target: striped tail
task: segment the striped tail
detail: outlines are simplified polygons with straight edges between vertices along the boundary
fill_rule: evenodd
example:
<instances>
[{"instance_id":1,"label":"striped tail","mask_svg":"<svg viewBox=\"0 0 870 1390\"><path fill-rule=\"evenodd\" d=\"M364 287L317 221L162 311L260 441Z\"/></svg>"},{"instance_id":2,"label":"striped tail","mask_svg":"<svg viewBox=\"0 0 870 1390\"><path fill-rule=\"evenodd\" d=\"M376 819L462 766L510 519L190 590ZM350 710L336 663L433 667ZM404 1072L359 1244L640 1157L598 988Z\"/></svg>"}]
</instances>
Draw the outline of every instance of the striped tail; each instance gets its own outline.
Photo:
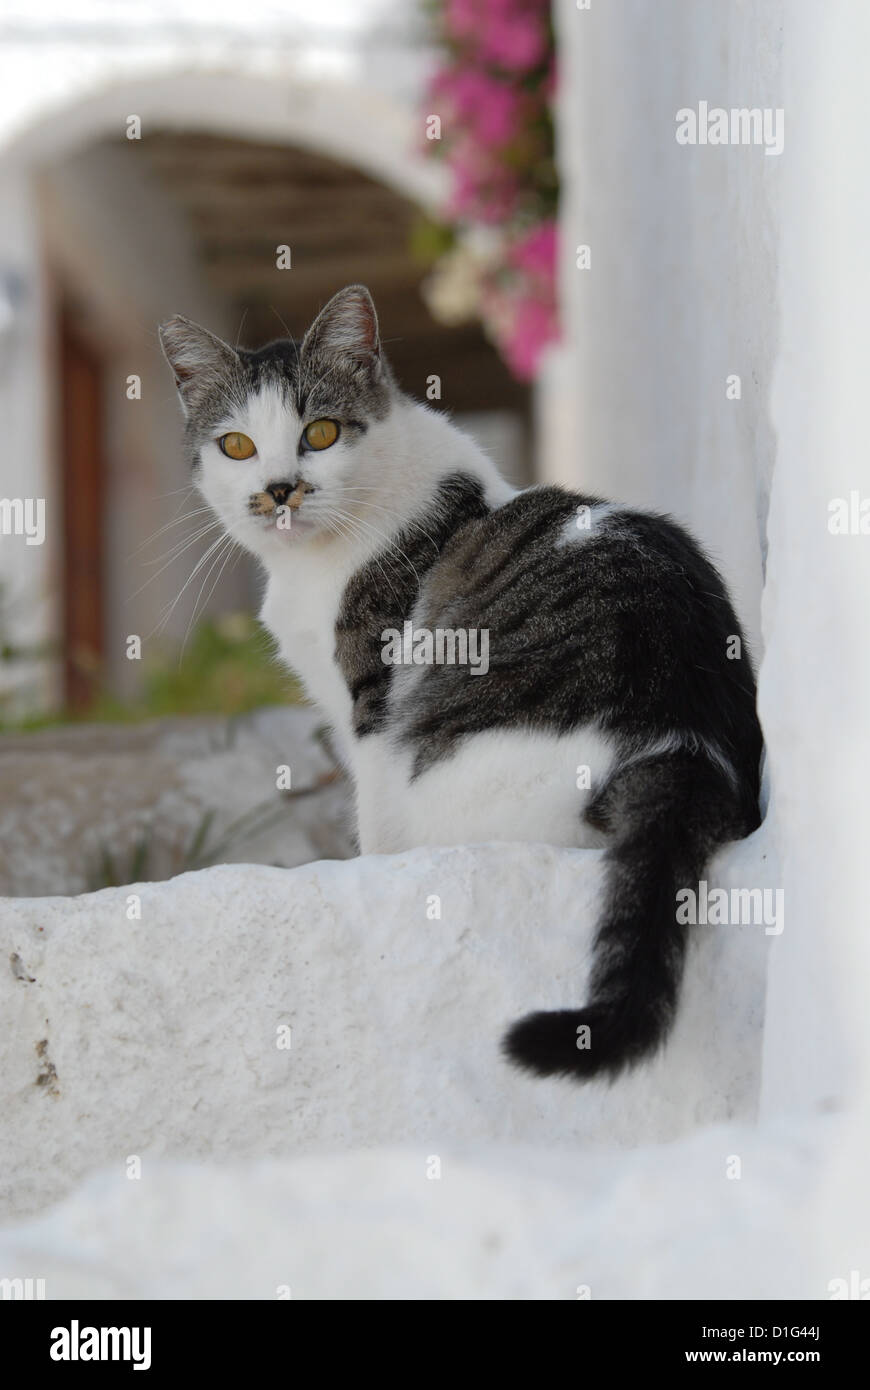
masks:
<instances>
[{"instance_id":1,"label":"striped tail","mask_svg":"<svg viewBox=\"0 0 870 1390\"><path fill-rule=\"evenodd\" d=\"M656 1052L666 1040L674 1020L684 968L688 927L677 922L677 891L697 887L711 854L722 844L746 834L758 823L757 813L725 771L702 753L662 754L626 764L614 774L589 806L586 819L609 833L612 841L606 853L606 903L594 942L588 1001L583 1009L532 1013L510 1027L503 1043L505 1053L514 1063L540 1076L569 1076L577 1079L612 1078Z\"/></svg>"}]
</instances>

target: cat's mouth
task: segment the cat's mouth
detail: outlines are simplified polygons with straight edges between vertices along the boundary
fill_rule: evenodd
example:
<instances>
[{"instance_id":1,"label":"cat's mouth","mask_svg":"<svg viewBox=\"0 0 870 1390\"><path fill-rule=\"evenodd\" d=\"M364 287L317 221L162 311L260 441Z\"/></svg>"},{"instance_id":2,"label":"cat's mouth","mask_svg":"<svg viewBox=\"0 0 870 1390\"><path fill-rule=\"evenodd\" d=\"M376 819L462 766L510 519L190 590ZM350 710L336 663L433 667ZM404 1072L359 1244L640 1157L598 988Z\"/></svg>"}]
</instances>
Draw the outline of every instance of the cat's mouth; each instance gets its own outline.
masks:
<instances>
[{"instance_id":1,"label":"cat's mouth","mask_svg":"<svg viewBox=\"0 0 870 1390\"><path fill-rule=\"evenodd\" d=\"M265 490L252 494L249 499L248 508L249 515L259 521L261 530L290 534L311 529L312 520L300 515L299 510L306 495L316 490L313 485L303 480L293 482L271 484Z\"/></svg>"},{"instance_id":2,"label":"cat's mouth","mask_svg":"<svg viewBox=\"0 0 870 1390\"><path fill-rule=\"evenodd\" d=\"M249 499L249 511L253 516L269 517L283 510L297 511L307 495L315 490L314 485L304 480L297 480L293 482L272 483L262 491L252 494Z\"/></svg>"}]
</instances>

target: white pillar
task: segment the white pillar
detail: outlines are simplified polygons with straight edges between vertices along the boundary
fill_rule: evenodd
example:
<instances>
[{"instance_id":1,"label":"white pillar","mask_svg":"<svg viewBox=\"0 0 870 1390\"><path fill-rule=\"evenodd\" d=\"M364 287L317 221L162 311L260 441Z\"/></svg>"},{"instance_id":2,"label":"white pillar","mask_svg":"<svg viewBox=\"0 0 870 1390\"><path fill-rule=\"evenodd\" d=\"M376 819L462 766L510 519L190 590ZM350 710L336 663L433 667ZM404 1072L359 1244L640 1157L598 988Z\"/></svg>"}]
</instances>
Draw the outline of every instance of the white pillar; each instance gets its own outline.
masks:
<instances>
[{"instance_id":1,"label":"white pillar","mask_svg":"<svg viewBox=\"0 0 870 1390\"><path fill-rule=\"evenodd\" d=\"M7 161L0 171L0 291L4 307L0 327L0 417L3 443L0 449L0 499L45 501L45 536L42 544L28 544L22 535L0 534L0 635L13 646L32 648L59 639L61 615L58 587L63 541L63 497L52 467L52 422L48 404L49 345L45 329L45 290L38 225L29 180L14 162ZM59 693L60 673L58 661L17 661L0 663L0 713L32 712L53 705Z\"/></svg>"},{"instance_id":2,"label":"white pillar","mask_svg":"<svg viewBox=\"0 0 870 1390\"><path fill-rule=\"evenodd\" d=\"M772 769L773 807L786 893L786 928L771 960L764 1094L767 1110L825 1108L858 1091L870 1065L866 1020L870 957L866 879L870 839L870 638L870 535L832 535L828 528L830 503L855 491L870 499L867 404L870 369L870 203L865 175L870 161L864 58L870 34L870 11L850 1L833 6L799 5L790 10L786 43L786 129L780 269L780 347L771 406L779 447L771 497L769 570L763 610L767 649L759 696Z\"/></svg>"}]
</instances>

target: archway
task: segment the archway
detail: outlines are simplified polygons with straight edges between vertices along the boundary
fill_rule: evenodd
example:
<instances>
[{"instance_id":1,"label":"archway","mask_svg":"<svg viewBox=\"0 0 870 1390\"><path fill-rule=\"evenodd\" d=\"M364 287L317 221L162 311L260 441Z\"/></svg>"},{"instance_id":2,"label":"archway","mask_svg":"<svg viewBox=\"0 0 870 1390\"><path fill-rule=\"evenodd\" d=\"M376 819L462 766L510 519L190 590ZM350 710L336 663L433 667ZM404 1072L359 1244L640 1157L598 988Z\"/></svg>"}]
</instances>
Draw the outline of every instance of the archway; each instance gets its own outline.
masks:
<instances>
[{"instance_id":1,"label":"archway","mask_svg":"<svg viewBox=\"0 0 870 1390\"><path fill-rule=\"evenodd\" d=\"M298 83L180 73L103 88L61 112L47 113L0 154L0 178L19 210L21 234L13 251L29 289L20 306L17 333L27 344L0 386L18 397L22 448L37 488L63 493L63 422L55 406L63 395L58 324L74 316L81 339L103 363L105 479L100 628L104 634L104 678L115 691L135 690L139 669L124 658L127 634L148 632L184 580L173 562L139 595L126 567L143 539L168 519L156 501L180 487L176 406L157 352L155 323L172 312L183 312L253 344L303 327L326 297L349 280L367 281L378 301L388 350L404 387L420 396L432 371L444 380L440 405L460 414L474 410L489 448L508 453L507 466L519 480L527 475L528 393L514 383L476 325L446 330L433 322L417 292L426 269L409 251L413 219L438 204L442 192L440 169L418 153L416 124L407 109L376 92L346 84ZM79 544L68 528L54 527L43 555L28 558L31 583L45 595L43 632L55 637L66 628L67 659L80 636L62 618L71 608L55 580ZM211 597L218 610L245 603L252 587L240 570L228 588L225 575ZM190 617L184 606L171 610L167 633L179 642ZM293 248L292 271L277 272L274 253L279 242ZM125 387L133 376L140 381L140 397L131 399ZM127 139L132 115L140 138Z\"/></svg>"}]
</instances>

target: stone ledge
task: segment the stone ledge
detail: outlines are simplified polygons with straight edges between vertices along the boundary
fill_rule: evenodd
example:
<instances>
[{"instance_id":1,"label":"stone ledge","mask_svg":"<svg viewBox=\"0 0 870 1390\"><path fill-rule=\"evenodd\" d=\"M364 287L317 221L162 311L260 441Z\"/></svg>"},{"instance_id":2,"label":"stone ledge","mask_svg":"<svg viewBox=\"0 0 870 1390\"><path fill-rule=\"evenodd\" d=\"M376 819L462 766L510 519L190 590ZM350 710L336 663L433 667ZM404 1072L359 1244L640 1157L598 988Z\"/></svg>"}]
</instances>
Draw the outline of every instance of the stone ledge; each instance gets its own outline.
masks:
<instances>
[{"instance_id":1,"label":"stone ledge","mask_svg":"<svg viewBox=\"0 0 870 1390\"><path fill-rule=\"evenodd\" d=\"M582 1003L600 881L600 853L529 845L489 845L309 864L292 870L226 865L173 879L79 897L6 900L0 930L0 1010L4 1019L0 1214L37 1212L101 1166L122 1174L127 1157L233 1161L413 1143L431 1154L456 1145L508 1142L574 1149L668 1140L704 1123L753 1117L758 1090L768 938L761 927L697 927L675 1034L658 1058L613 1086L532 1080L502 1060L498 1044L506 1024L532 1008ZM710 882L764 884L763 830L721 856ZM141 898L141 920L127 920L128 897ZM428 920L427 900L441 897L441 920ZM290 1050L276 1046L281 1025L292 1028Z\"/></svg>"},{"instance_id":2,"label":"stone ledge","mask_svg":"<svg viewBox=\"0 0 870 1390\"><path fill-rule=\"evenodd\" d=\"M0 1277L43 1278L48 1299L271 1299L316 1300L619 1299L821 1299L829 1296L828 1282L844 1265L817 1247L810 1235L830 1120L758 1132L741 1126L719 1127L666 1146L597 1155L497 1147L441 1151L438 1178L427 1146L254 1162L231 1166L146 1162L139 1181L104 1170L46 1217L0 1234ZM740 1156L742 1173L728 1172L728 1156Z\"/></svg>"}]
</instances>

